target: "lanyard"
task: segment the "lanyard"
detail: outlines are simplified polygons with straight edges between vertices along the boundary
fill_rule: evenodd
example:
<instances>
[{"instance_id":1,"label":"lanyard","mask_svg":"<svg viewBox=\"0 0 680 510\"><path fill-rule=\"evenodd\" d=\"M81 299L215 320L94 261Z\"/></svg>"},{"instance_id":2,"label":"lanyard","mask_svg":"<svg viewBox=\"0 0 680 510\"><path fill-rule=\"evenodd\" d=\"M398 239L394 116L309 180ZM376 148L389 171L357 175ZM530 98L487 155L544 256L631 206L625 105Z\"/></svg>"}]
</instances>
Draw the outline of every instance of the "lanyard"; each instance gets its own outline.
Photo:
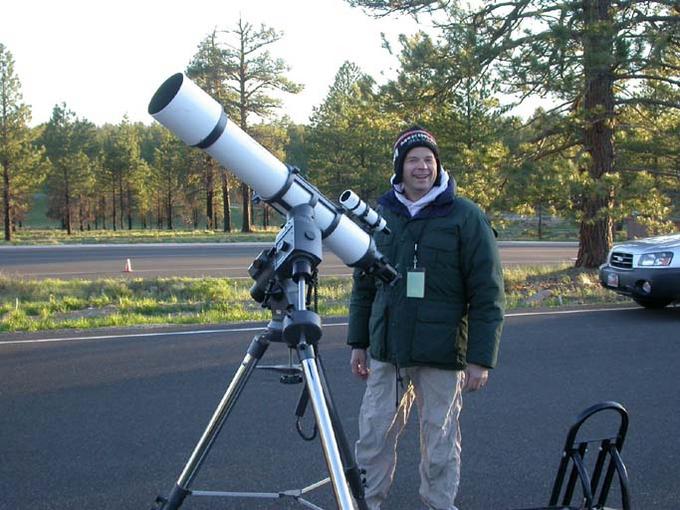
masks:
<instances>
[{"instance_id":1,"label":"lanyard","mask_svg":"<svg viewBox=\"0 0 680 510\"><path fill-rule=\"evenodd\" d=\"M417 220L421 222L420 227L417 231L417 235L414 235L415 240L414 245L413 268L418 267L418 246L426 225L426 220ZM412 230L409 231L413 234Z\"/></svg>"}]
</instances>

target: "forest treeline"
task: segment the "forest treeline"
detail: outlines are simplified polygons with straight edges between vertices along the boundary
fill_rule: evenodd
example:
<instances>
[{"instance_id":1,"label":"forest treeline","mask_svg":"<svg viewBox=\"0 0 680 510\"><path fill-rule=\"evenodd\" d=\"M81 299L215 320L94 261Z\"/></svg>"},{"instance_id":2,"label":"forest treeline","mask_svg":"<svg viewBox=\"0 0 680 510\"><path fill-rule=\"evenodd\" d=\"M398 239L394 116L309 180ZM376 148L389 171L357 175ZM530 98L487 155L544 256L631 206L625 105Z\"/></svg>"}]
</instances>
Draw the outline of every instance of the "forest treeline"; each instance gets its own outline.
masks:
<instances>
[{"instance_id":1,"label":"forest treeline","mask_svg":"<svg viewBox=\"0 0 680 510\"><path fill-rule=\"evenodd\" d=\"M374 16L412 15L427 23L429 30L400 37L398 47L385 46L399 64L394 78L381 84L350 61L341 65L326 96L305 124L295 124L281 112L281 93L297 94L304 86L289 80L287 63L271 53L283 33L241 19L233 26L208 32L184 72L222 104L229 118L281 160L296 167L333 200L349 187L371 203L387 188L391 172L391 145L397 132L414 122L425 126L437 136L444 166L456 179L460 192L479 203L493 221L502 222L507 213L555 215L576 220L580 226L579 266L593 267L602 262L611 244L613 223L633 216L653 233L673 231L673 220L680 220L680 7L676 1L641 1L585 0L577 2L522 0L489 3L472 10L454 2L349 0L350 4ZM253 227L251 191L202 152L187 147L160 125L123 122L96 126L63 103L55 105L49 122L31 127L31 107L23 101L11 51L0 43L0 152L4 233L7 241L21 225L38 190L48 194L48 217L59 220L65 230L154 228L158 229L195 228L250 231ZM512 114L518 103L531 106L539 97L546 100L527 117ZM230 215L234 205L243 209L239 226ZM261 216L264 226L272 221L265 207Z\"/></svg>"}]
</instances>

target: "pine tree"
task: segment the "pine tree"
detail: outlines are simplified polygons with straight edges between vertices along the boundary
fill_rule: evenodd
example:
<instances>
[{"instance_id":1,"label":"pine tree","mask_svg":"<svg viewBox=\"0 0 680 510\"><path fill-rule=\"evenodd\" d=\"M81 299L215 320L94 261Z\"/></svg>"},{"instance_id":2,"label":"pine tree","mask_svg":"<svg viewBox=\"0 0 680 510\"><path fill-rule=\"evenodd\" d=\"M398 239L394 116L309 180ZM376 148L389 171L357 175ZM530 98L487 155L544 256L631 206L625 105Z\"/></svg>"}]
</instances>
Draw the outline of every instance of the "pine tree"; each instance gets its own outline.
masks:
<instances>
[{"instance_id":1,"label":"pine tree","mask_svg":"<svg viewBox=\"0 0 680 510\"><path fill-rule=\"evenodd\" d=\"M281 104L281 99L271 96L272 92L281 91L288 93L298 93L303 87L284 76L289 69L283 59L272 57L267 48L281 39L284 34L264 25L258 28L240 18L234 29L215 31L203 41L199 47L199 51L187 70L189 76L201 77L213 85L212 92L224 103L227 113L233 113L243 131L249 132L249 117L253 115L263 119L270 118ZM242 183L243 218L242 231L251 232L251 191L246 184Z\"/></svg>"},{"instance_id":2,"label":"pine tree","mask_svg":"<svg viewBox=\"0 0 680 510\"><path fill-rule=\"evenodd\" d=\"M577 266L594 267L603 262L612 241L612 213L616 198L611 182L621 162L617 159L614 145L622 112L631 107L652 106L680 109L680 83L677 79L678 34L680 30L680 8L675 0L648 1L586 0L579 2L556 2L544 0L513 0L489 3L468 12L460 10L457 2L441 2L429 0L405 1L349 0L350 4L373 9L381 15L388 13L432 14L434 23L446 34L463 33L471 27L477 38L475 55L482 69L496 74L506 86L504 92L518 95L520 100L544 96L556 102L554 111L563 114L563 122L542 135L542 140L558 137L563 144L554 146L555 153L576 147L586 156L581 170L584 175L582 193L577 199L580 209L580 239ZM665 84L670 92L666 97L658 97L648 93L648 84Z\"/></svg>"},{"instance_id":3,"label":"pine tree","mask_svg":"<svg viewBox=\"0 0 680 510\"><path fill-rule=\"evenodd\" d=\"M94 125L83 119L78 119L64 102L54 106L51 118L45 126L40 139L46 149L46 153L51 163L51 167L47 180L47 189L50 206L48 212L48 216L61 220L64 229L71 236L74 222L80 210L79 200L87 201L86 196L91 196L94 170L90 155L94 153L95 139Z\"/></svg>"},{"instance_id":4,"label":"pine tree","mask_svg":"<svg viewBox=\"0 0 680 510\"><path fill-rule=\"evenodd\" d=\"M336 73L335 80L322 104L314 109L310 122L310 129L305 142L308 151L309 177L325 192L335 199L349 187L365 200L373 201L386 188L391 172L391 146L399 120L398 116L383 112L375 82L354 63L345 62Z\"/></svg>"},{"instance_id":5,"label":"pine tree","mask_svg":"<svg viewBox=\"0 0 680 510\"><path fill-rule=\"evenodd\" d=\"M37 131L29 128L31 116L30 108L22 102L21 86L20 81L14 70L14 61L11 53L0 42L0 166L2 170L2 193L4 237L5 241L11 241L17 215L28 207L32 193L42 182L46 168L42 150L34 146Z\"/></svg>"}]
</instances>

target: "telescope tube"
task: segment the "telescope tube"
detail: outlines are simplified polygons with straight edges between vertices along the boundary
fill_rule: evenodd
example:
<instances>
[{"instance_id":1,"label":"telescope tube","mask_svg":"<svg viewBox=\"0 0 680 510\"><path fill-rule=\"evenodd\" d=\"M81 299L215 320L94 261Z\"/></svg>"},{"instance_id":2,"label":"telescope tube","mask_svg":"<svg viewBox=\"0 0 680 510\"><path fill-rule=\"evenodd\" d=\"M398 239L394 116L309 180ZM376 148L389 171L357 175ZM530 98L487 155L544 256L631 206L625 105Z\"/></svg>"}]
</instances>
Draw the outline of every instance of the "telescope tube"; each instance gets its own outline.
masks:
<instances>
[{"instance_id":1,"label":"telescope tube","mask_svg":"<svg viewBox=\"0 0 680 510\"><path fill-rule=\"evenodd\" d=\"M361 268L389 282L393 281L397 276L396 270L390 266L376 249L372 238L329 200L316 188L279 160L232 122L228 118L221 105L182 73L177 73L166 80L155 93L149 104L148 111L151 116L175 134L187 145L202 149L249 186L265 201L284 214L297 205L310 204L314 211L314 221L322 233L324 244L348 266Z\"/></svg>"}]
</instances>

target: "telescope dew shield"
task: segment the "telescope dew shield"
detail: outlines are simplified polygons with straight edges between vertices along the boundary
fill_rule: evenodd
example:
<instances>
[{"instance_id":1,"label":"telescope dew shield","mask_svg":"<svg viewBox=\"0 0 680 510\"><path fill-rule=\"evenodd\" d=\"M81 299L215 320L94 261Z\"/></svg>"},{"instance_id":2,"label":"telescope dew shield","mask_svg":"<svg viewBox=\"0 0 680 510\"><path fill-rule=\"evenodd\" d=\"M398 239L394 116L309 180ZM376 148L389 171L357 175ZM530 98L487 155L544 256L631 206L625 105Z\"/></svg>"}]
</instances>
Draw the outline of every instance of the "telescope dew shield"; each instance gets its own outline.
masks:
<instances>
[{"instance_id":1,"label":"telescope dew shield","mask_svg":"<svg viewBox=\"0 0 680 510\"><path fill-rule=\"evenodd\" d=\"M390 266L376 249L371 237L314 187L298 174L294 172L228 119L221 105L182 73L177 73L166 80L159 88L151 99L148 109L150 115L176 135L188 145L202 149L249 186L266 202L283 214L299 204L311 204L314 211L314 222L322 232L324 244L350 267L358 266L383 278L385 265ZM397 273L392 270L386 274Z\"/></svg>"},{"instance_id":2,"label":"telescope dew shield","mask_svg":"<svg viewBox=\"0 0 680 510\"><path fill-rule=\"evenodd\" d=\"M234 172L239 179L247 184L265 199L274 195L285 184L288 177L288 168L281 162L233 123L229 121L221 105L183 74L177 73L166 80L155 93L149 105L148 111L156 120L166 127L188 145L202 149L228 169Z\"/></svg>"}]
</instances>

